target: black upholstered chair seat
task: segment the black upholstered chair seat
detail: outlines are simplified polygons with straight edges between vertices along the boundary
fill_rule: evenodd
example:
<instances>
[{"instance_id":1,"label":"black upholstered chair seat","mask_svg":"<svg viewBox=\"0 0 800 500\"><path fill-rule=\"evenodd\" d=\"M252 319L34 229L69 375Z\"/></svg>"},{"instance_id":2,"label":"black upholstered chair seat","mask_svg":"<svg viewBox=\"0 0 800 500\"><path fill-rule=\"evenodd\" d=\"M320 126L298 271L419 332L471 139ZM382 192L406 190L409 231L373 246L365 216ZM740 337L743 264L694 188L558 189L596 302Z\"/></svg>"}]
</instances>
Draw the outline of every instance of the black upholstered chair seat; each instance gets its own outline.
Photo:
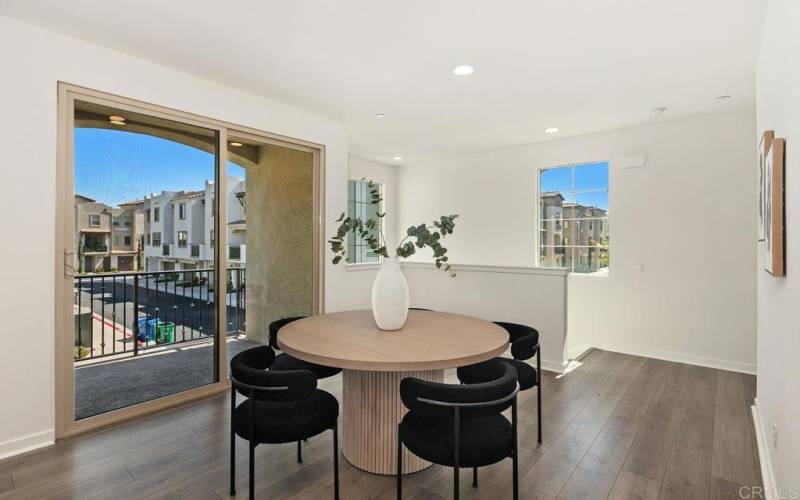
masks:
<instances>
[{"instance_id":1,"label":"black upholstered chair seat","mask_svg":"<svg viewBox=\"0 0 800 500\"><path fill-rule=\"evenodd\" d=\"M461 467L479 467L493 464L509 457L509 451L513 446L512 424L502 415L498 414L487 417L461 420L460 444L459 449ZM403 443L414 454L433 463L453 467L454 438L452 422L433 422L419 417L412 413L408 413L401 423L399 429Z\"/></svg>"},{"instance_id":2,"label":"black upholstered chair seat","mask_svg":"<svg viewBox=\"0 0 800 500\"><path fill-rule=\"evenodd\" d=\"M459 379L462 383L469 384L476 384L491 380L495 371L494 365L499 362L505 362L511 364L516 369L518 376L518 380L521 390L526 390L536 386L538 379L536 368L520 360L497 357L484 362L458 368L457 373Z\"/></svg>"},{"instance_id":3,"label":"black upholstered chair seat","mask_svg":"<svg viewBox=\"0 0 800 500\"><path fill-rule=\"evenodd\" d=\"M297 461L302 463L302 440L331 429L333 436L334 500L339 500L338 449L338 430L337 426L339 406L335 397L324 391L317 389L317 377L310 370L272 370L276 357L272 348L266 344L245 350L234 356L230 364L231 393L230 398L230 496L236 495L236 435L248 441L249 451L249 499L255 500L255 449L258 445L297 442ZM243 395L247 399L237 406L237 394Z\"/></svg>"},{"instance_id":4,"label":"black upholstered chair seat","mask_svg":"<svg viewBox=\"0 0 800 500\"><path fill-rule=\"evenodd\" d=\"M285 353L281 353L275 357L270 369L276 371L303 370L311 371L317 379L321 379L333 376L341 372L341 368L329 367L304 361Z\"/></svg>"},{"instance_id":5,"label":"black upholstered chair seat","mask_svg":"<svg viewBox=\"0 0 800 500\"><path fill-rule=\"evenodd\" d=\"M285 443L297 441L317 435L335 426L338 416L339 406L335 397L324 391L317 389L305 400L288 402L278 401L256 401L255 416L255 443ZM236 434L245 439L249 438L249 419L248 421L250 399L241 404L235 409L233 419Z\"/></svg>"},{"instance_id":6,"label":"black upholstered chair seat","mask_svg":"<svg viewBox=\"0 0 800 500\"><path fill-rule=\"evenodd\" d=\"M535 328L525 325L507 322L494 322L508 332L512 359L502 358L496 358L474 365L458 368L458 377L461 382L467 384L481 383L491 379L491 367L501 360L508 363L516 368L520 390L526 390L536 387L537 407L537 442L542 443L541 398L541 358L539 338L539 333ZM536 356L536 368L524 362Z\"/></svg>"}]
</instances>

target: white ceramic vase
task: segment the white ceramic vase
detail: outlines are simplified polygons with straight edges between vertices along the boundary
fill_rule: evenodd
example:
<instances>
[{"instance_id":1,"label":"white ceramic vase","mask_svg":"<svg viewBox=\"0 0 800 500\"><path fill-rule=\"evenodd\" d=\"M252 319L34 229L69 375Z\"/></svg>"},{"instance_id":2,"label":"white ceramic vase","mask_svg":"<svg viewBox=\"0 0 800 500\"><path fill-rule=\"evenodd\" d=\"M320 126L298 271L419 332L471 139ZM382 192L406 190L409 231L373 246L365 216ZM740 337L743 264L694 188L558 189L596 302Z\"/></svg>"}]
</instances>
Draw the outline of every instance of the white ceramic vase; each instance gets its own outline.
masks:
<instances>
[{"instance_id":1,"label":"white ceramic vase","mask_svg":"<svg viewBox=\"0 0 800 500\"><path fill-rule=\"evenodd\" d=\"M383 330L397 330L403 327L407 318L409 303L409 292L407 282L400 268L398 257L383 258L380 270L373 284L372 293L372 308L375 321L378 327Z\"/></svg>"}]
</instances>

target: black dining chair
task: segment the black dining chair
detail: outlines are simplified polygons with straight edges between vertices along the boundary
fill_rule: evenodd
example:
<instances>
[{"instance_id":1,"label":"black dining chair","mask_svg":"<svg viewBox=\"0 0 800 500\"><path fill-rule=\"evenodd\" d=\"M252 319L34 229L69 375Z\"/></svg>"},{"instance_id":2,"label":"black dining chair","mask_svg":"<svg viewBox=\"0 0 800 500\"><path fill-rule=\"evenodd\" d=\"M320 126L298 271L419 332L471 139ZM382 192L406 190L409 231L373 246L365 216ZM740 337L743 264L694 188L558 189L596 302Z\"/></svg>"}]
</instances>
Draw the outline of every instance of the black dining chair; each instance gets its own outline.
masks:
<instances>
[{"instance_id":1,"label":"black dining chair","mask_svg":"<svg viewBox=\"0 0 800 500\"><path fill-rule=\"evenodd\" d=\"M541 364L539 332L534 328L520 324L504 322L494 322L509 333L511 348L512 359L497 357L484 362L457 368L457 376L462 383L470 384L486 380L492 374L492 366L501 361L510 363L517 369L520 390L524 391L536 387L537 391L537 407L538 443L542 443L541 385ZM536 356L536 369L524 361Z\"/></svg>"},{"instance_id":2,"label":"black dining chair","mask_svg":"<svg viewBox=\"0 0 800 500\"><path fill-rule=\"evenodd\" d=\"M518 499L517 407L516 398L519 388L516 371L510 364L498 363L486 371L493 373L491 379L478 384L460 385L437 383L414 378L406 378L401 381L400 393L403 403L409 410L398 426L397 459L397 499L402 499L402 454L404 445L410 452L427 461L454 468L454 499L459 499L459 468L464 467L473 467L473 486L477 488L477 468L502 461L506 458L512 458L513 498ZM512 410L511 423L502 413L510 406Z\"/></svg>"},{"instance_id":3,"label":"black dining chair","mask_svg":"<svg viewBox=\"0 0 800 500\"><path fill-rule=\"evenodd\" d=\"M298 452L300 441L317 435L327 430L333 431L334 470L334 499L339 500L338 449L338 426L339 404L334 396L317 388L317 378L308 370L278 371L268 370L276 358L271 346L259 346L241 352L231 360L231 378L230 495L235 495L235 435L249 441L249 498L254 499L254 450L259 444L298 443ZM236 393L245 396L246 400L237 406Z\"/></svg>"},{"instance_id":4,"label":"black dining chair","mask_svg":"<svg viewBox=\"0 0 800 500\"><path fill-rule=\"evenodd\" d=\"M301 360L286 353L282 353L277 355L270 369L283 371L292 370L305 370L312 371L318 380L334 376L343 370L340 368L330 367ZM268 327L269 333L269 346L276 350L281 350L277 342L279 331L282 327L294 321L305 318L307 316L298 316L280 319L272 322Z\"/></svg>"}]
</instances>

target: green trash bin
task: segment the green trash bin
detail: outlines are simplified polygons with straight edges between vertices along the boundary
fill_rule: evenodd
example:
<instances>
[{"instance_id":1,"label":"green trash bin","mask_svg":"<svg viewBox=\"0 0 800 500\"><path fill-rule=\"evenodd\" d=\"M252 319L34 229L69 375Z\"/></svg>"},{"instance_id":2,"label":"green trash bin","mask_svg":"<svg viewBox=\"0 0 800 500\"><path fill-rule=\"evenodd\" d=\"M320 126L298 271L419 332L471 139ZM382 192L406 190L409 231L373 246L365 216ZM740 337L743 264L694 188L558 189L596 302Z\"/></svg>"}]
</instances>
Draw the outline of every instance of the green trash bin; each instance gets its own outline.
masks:
<instances>
[{"instance_id":1,"label":"green trash bin","mask_svg":"<svg viewBox=\"0 0 800 500\"><path fill-rule=\"evenodd\" d=\"M159 322L156 327L156 343L158 344L173 343L175 339L175 323L171 322Z\"/></svg>"}]
</instances>

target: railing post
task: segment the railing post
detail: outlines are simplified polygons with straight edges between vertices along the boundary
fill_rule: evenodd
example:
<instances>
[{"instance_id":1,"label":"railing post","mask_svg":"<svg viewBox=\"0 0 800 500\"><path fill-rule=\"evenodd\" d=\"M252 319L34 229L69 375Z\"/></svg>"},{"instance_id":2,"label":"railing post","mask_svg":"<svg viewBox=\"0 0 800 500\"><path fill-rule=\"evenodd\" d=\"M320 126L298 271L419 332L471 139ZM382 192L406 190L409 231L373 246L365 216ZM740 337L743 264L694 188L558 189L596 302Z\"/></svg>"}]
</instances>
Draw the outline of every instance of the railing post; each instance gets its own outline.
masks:
<instances>
[{"instance_id":1,"label":"railing post","mask_svg":"<svg viewBox=\"0 0 800 500\"><path fill-rule=\"evenodd\" d=\"M138 349L139 327L138 318L139 320L138 308L139 302L138 297L139 293L139 277L138 273L134 275L133 306L133 320L134 324L133 327L134 336L133 355L134 357L138 355Z\"/></svg>"}]
</instances>

